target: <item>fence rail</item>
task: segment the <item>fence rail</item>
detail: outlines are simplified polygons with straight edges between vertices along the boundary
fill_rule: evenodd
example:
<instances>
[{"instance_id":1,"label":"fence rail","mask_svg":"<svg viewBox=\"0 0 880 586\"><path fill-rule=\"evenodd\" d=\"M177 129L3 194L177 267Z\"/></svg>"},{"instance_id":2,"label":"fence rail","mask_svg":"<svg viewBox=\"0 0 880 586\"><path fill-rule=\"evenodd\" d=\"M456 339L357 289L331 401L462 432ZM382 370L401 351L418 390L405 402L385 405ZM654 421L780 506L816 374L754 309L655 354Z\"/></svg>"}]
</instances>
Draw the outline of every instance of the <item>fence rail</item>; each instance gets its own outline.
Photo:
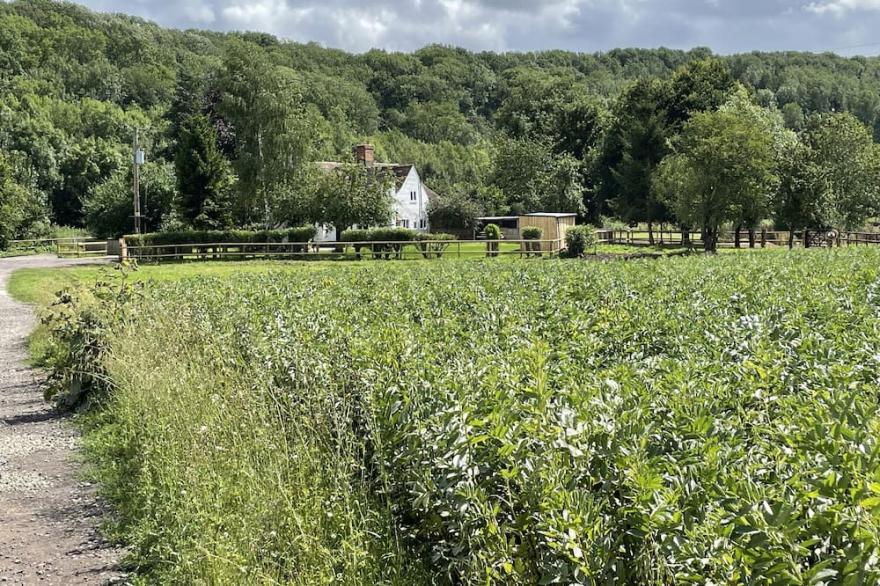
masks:
<instances>
[{"instance_id":1,"label":"fence rail","mask_svg":"<svg viewBox=\"0 0 880 586\"><path fill-rule=\"evenodd\" d=\"M559 239L547 240L443 240L399 241L255 243L199 243L126 246L122 256L144 262L158 262L174 260L210 260L267 258L313 260L327 260L345 258L358 259L369 258L376 259L457 258L518 256L522 257L555 256L564 248L564 242Z\"/></svg>"},{"instance_id":2,"label":"fence rail","mask_svg":"<svg viewBox=\"0 0 880 586\"><path fill-rule=\"evenodd\" d=\"M121 256L143 262L268 259L330 260L341 259L389 259L498 257L515 256L521 257L556 256L566 247L563 239L540 240L512 239L508 240L433 240L411 241L313 242L272 242L252 243L232 242L129 245L122 247ZM596 231L598 244L651 245L646 231L634 230L607 229ZM703 244L700 232L689 232L689 243L682 232L664 230L654 232L654 245L699 247ZM823 243L838 245L880 245L880 233L847 232ZM755 233L755 246L788 246L789 232L768 230ZM719 247L734 247L735 238L732 232L719 235ZM93 242L87 244L95 247L94 252L84 248L79 254L107 254L106 244ZM741 242L742 247L749 246L748 234L743 232ZM797 244L802 244L802 240L796 239ZM81 241L77 246L85 246Z\"/></svg>"},{"instance_id":3,"label":"fence rail","mask_svg":"<svg viewBox=\"0 0 880 586\"><path fill-rule=\"evenodd\" d=\"M71 257L104 256L108 254L108 241L81 237L67 237L65 238L23 239L10 241L8 249L14 252L20 252L24 254L40 252L54 252L60 256Z\"/></svg>"},{"instance_id":4,"label":"fence rail","mask_svg":"<svg viewBox=\"0 0 880 586\"><path fill-rule=\"evenodd\" d=\"M615 229L611 230L597 230L598 242L606 244L623 244L637 246L662 245L673 246L702 245L702 234L697 231L688 232L668 230L655 230L652 243L647 230L633 229ZM810 234L811 245L860 245L880 244L880 233L872 232L835 232L835 237L829 239L827 233L819 231ZM759 230L754 232L755 246L788 246L790 232L777 230ZM722 247L733 247L736 243L736 236L734 232L728 231L719 235L718 245ZM742 247L749 246L749 234L742 230L740 241ZM796 232L793 243L798 246L803 246L803 233ZM685 239L685 233L690 236L689 244Z\"/></svg>"}]
</instances>

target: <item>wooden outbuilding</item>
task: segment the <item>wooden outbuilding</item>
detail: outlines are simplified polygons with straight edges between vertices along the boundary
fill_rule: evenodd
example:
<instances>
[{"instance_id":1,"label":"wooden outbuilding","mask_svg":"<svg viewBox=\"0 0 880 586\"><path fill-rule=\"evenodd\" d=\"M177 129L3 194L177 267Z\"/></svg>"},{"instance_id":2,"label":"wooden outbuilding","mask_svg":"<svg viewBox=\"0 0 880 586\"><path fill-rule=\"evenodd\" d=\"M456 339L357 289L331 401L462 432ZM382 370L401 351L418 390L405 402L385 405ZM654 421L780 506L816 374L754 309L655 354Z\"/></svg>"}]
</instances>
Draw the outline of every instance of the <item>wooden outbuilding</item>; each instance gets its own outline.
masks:
<instances>
[{"instance_id":1,"label":"wooden outbuilding","mask_svg":"<svg viewBox=\"0 0 880 586\"><path fill-rule=\"evenodd\" d=\"M533 213L525 215L519 217L519 229L529 226L539 227L542 231L542 240L551 240L558 241L558 243L545 242L541 249L548 251L555 251L565 247L564 242L568 229L574 227L576 222L576 214L570 213Z\"/></svg>"},{"instance_id":2,"label":"wooden outbuilding","mask_svg":"<svg viewBox=\"0 0 880 586\"><path fill-rule=\"evenodd\" d=\"M555 243L545 242L541 249L545 251L558 251L565 246L564 241L568 229L575 226L576 220L576 213L553 213L541 212L515 216L489 216L477 218L481 225L496 224L501 228L505 240L521 240L521 230L525 227L539 227L542 231L542 240L559 241Z\"/></svg>"}]
</instances>

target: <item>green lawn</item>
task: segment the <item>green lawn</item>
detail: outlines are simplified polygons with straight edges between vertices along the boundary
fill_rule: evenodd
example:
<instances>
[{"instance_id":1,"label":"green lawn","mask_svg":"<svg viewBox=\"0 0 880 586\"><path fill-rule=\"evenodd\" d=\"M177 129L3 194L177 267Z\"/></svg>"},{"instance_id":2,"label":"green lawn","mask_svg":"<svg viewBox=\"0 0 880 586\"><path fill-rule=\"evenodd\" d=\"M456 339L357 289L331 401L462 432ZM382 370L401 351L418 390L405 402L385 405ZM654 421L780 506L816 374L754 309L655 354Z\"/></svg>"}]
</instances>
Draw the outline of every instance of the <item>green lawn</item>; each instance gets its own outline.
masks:
<instances>
[{"instance_id":1,"label":"green lawn","mask_svg":"<svg viewBox=\"0 0 880 586\"><path fill-rule=\"evenodd\" d=\"M365 266L375 263L372 259L360 261L328 260L303 262L278 260L238 261L200 261L159 264L143 264L129 273L131 279L138 280L171 281L198 275L218 277L262 272L270 269L295 271L306 267L315 268L321 266ZM14 272L8 286L11 296L21 301L43 306L50 304L58 291L81 282L92 283L103 278L110 278L117 271L111 265L86 265L59 269L21 269ZM653 247L616 244L599 244L595 251L600 254L625 255L645 253L676 254L688 250L680 247ZM462 244L463 261L485 259L485 243ZM518 245L502 243L500 256L494 260L510 262L521 259L520 255L511 253L518 251ZM771 249L720 249L719 253L728 254L767 251ZM458 260L456 254L450 254L440 260Z\"/></svg>"},{"instance_id":2,"label":"green lawn","mask_svg":"<svg viewBox=\"0 0 880 586\"><path fill-rule=\"evenodd\" d=\"M87 265L56 269L47 268L33 269L21 269L13 273L8 285L10 295L17 300L42 306L48 305L54 300L56 293L65 288L80 283L91 283L116 276L117 269L110 265ZM280 261L251 261L247 262L217 262L179 263L159 265L144 265L128 272L131 279L139 281L172 281L197 275L219 277L262 272L269 270L300 270L305 264ZM309 263L308 267L340 263L333 261Z\"/></svg>"},{"instance_id":3,"label":"green lawn","mask_svg":"<svg viewBox=\"0 0 880 586\"><path fill-rule=\"evenodd\" d=\"M377 262L366 258L362 261L330 260L311 261L307 262L284 260L170 262L163 264L142 264L129 273L131 279L142 281L150 280L171 281L198 275L220 277L261 272L268 270L301 270L305 267L314 268L320 266L364 266ZM103 278L110 278L118 271L110 265L86 265L59 269L46 268L34 269L21 269L14 272L8 286L11 296L21 301L43 306L50 304L58 291L81 282L92 283ZM485 243L462 244L464 259L485 259ZM509 253L518 251L518 245L502 243L500 252ZM502 254L496 260L511 260L520 258L519 254ZM450 254L440 260L457 260L456 254Z\"/></svg>"}]
</instances>

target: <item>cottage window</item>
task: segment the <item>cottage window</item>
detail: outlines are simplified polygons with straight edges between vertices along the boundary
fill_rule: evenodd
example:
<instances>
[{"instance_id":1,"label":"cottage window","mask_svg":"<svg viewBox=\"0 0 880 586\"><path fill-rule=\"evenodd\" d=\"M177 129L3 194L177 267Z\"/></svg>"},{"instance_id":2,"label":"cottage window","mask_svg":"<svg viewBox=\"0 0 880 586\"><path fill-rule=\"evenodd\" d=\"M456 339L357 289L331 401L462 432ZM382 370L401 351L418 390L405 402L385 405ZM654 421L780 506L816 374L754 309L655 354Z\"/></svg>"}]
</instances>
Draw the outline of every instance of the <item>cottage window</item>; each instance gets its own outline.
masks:
<instances>
[{"instance_id":1,"label":"cottage window","mask_svg":"<svg viewBox=\"0 0 880 586\"><path fill-rule=\"evenodd\" d=\"M417 200L417 192L415 191L411 191L410 194L410 199L411 203L415 203Z\"/></svg>"}]
</instances>

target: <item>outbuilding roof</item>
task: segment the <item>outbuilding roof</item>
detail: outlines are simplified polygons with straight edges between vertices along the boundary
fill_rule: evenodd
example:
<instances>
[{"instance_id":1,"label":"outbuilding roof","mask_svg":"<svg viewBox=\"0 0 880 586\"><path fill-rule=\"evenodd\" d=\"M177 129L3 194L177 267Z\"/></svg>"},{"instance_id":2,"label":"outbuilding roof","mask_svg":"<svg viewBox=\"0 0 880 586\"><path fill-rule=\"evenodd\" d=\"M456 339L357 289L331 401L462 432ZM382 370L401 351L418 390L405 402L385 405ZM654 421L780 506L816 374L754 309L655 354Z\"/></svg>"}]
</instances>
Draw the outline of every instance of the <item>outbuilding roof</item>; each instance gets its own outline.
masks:
<instances>
[{"instance_id":1,"label":"outbuilding roof","mask_svg":"<svg viewBox=\"0 0 880 586\"><path fill-rule=\"evenodd\" d=\"M526 217L545 217L562 218L575 217L578 215L574 213L559 213L542 212L538 213L533 213L525 214Z\"/></svg>"}]
</instances>

